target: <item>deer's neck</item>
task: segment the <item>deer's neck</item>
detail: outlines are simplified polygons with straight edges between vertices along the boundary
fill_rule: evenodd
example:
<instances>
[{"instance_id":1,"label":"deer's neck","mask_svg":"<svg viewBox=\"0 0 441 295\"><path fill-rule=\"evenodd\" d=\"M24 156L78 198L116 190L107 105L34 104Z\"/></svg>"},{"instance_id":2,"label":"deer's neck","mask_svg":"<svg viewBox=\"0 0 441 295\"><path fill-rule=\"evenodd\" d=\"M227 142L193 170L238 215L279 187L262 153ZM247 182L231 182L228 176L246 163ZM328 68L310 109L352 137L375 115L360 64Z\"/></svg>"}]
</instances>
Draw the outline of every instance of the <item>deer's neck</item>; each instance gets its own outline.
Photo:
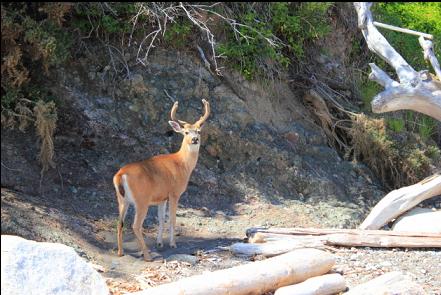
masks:
<instances>
[{"instance_id":1,"label":"deer's neck","mask_svg":"<svg viewBox=\"0 0 441 295\"><path fill-rule=\"evenodd\" d=\"M188 172L191 173L195 167L198 159L200 145L196 145L188 144L184 141L183 141L180 149L177 153L185 166L186 167Z\"/></svg>"}]
</instances>

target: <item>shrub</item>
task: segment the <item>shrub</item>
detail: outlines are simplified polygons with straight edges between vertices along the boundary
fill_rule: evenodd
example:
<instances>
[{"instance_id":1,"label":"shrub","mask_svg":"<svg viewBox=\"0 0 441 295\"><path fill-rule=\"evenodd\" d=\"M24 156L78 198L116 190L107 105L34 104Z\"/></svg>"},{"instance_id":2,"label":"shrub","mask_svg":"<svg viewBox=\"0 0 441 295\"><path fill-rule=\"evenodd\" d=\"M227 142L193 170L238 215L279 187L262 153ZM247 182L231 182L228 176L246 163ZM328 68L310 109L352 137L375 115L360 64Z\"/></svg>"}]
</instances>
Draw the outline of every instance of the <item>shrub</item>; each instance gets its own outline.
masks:
<instances>
[{"instance_id":1,"label":"shrub","mask_svg":"<svg viewBox=\"0 0 441 295\"><path fill-rule=\"evenodd\" d=\"M16 125L22 132L31 122L35 122L36 129L41 141L40 154L39 158L42 165L42 172L46 171L49 165L53 165L53 146L52 139L56 124L56 108L49 95L40 88L40 82L43 78L41 74L48 75L50 66L61 64L69 57L69 49L71 42L69 35L62 27L65 15L70 11L72 5L68 3L6 3L1 6L2 20L1 18L2 44L1 53L2 57L1 72L1 122L12 129Z\"/></svg>"}]
</instances>

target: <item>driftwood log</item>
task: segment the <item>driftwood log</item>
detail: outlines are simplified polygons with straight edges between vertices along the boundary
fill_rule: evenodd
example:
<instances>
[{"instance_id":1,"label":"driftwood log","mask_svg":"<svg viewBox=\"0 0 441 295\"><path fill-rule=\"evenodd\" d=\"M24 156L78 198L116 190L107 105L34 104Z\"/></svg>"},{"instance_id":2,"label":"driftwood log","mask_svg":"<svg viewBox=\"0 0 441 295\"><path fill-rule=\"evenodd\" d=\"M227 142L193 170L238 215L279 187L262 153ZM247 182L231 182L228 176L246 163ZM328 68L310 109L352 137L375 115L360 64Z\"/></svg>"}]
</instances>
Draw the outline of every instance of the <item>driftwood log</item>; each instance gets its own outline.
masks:
<instances>
[{"instance_id":1,"label":"driftwood log","mask_svg":"<svg viewBox=\"0 0 441 295\"><path fill-rule=\"evenodd\" d=\"M394 80L385 72L373 63L369 64L372 71L369 78L383 86L385 90L374 97L371 103L372 111L376 113L381 113L405 109L412 110L423 113L441 121L441 82L433 79L427 70L418 72L413 69L404 59L388 42L375 26L370 8L373 3L367 2L353 2L358 15L358 27L360 28L370 50L379 56L395 69L399 82ZM424 51L424 58L429 61L440 79L440 69L438 61L433 52L431 41L425 39L422 33L419 41Z\"/></svg>"},{"instance_id":2,"label":"driftwood log","mask_svg":"<svg viewBox=\"0 0 441 295\"><path fill-rule=\"evenodd\" d=\"M433 237L435 238L440 237L440 234L434 234L422 232L394 232L382 230L370 230L348 229L320 228L271 228L254 227L247 229L246 233L249 240L254 243L258 243L260 239L255 236L258 234L265 236L264 234L268 234L269 237L279 235L306 236L320 236L332 234L345 234L357 236L357 235L372 236L380 237L383 236L410 237Z\"/></svg>"},{"instance_id":3,"label":"driftwood log","mask_svg":"<svg viewBox=\"0 0 441 295\"><path fill-rule=\"evenodd\" d=\"M304 294L313 295L327 295L336 294L343 291L347 289L345 280L342 275L336 273L332 274L328 274L307 279L307 280L301 283L293 285L287 286L277 289L274 295L306 295Z\"/></svg>"},{"instance_id":4,"label":"driftwood log","mask_svg":"<svg viewBox=\"0 0 441 295\"><path fill-rule=\"evenodd\" d=\"M391 247L395 248L399 247L412 248L441 248L441 234L418 232L399 232L378 230L338 229L318 229L296 228L252 228L247 230L248 239L250 243L237 243L230 246L230 251L235 255L262 255L268 257L281 254L302 247L324 249L334 246L345 246L350 247L354 246L363 247Z\"/></svg>"},{"instance_id":5,"label":"driftwood log","mask_svg":"<svg viewBox=\"0 0 441 295\"><path fill-rule=\"evenodd\" d=\"M421 295L426 294L421 286L420 286L415 282L408 276L400 272L395 271L384 274L376 278L352 288L347 292L343 295L360 295L383 294L408 294Z\"/></svg>"},{"instance_id":6,"label":"driftwood log","mask_svg":"<svg viewBox=\"0 0 441 295\"><path fill-rule=\"evenodd\" d=\"M441 174L436 174L416 184L398 189L391 192L384 197L371 211L367 217L359 227L361 229L378 229L393 219L405 212L411 209L421 202L425 200L441 194Z\"/></svg>"},{"instance_id":7,"label":"driftwood log","mask_svg":"<svg viewBox=\"0 0 441 295\"><path fill-rule=\"evenodd\" d=\"M281 287L298 283L304 281L309 278L325 274L331 270L335 263L335 259L333 255L326 252L314 249L300 249L275 257L260 261L250 263L227 269L220 270L186 278L180 280L175 282L133 293L138 295L175 294L183 295L187 294L198 295L228 294L232 295L237 294L263 294L270 291L273 291Z\"/></svg>"}]
</instances>

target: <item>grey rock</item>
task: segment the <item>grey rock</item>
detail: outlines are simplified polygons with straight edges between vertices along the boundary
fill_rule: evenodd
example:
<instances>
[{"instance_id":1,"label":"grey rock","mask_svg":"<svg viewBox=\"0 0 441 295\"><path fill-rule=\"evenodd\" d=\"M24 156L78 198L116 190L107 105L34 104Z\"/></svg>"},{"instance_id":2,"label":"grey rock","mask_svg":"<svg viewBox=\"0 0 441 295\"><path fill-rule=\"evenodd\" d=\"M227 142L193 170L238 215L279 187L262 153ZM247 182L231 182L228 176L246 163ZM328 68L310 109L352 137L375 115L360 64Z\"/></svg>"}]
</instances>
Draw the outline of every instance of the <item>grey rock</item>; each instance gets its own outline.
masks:
<instances>
[{"instance_id":1,"label":"grey rock","mask_svg":"<svg viewBox=\"0 0 441 295\"><path fill-rule=\"evenodd\" d=\"M80 294L109 295L109 290L104 280L84 259L77 255L73 248L57 243L41 243L27 240L17 236L3 235L1 237L1 290L2 294L16 295L23 294L48 294L59 295Z\"/></svg>"},{"instance_id":2,"label":"grey rock","mask_svg":"<svg viewBox=\"0 0 441 295\"><path fill-rule=\"evenodd\" d=\"M198 261L198 259L196 256L185 254L173 254L166 258L167 261L173 261L173 260L190 263L191 265L195 265Z\"/></svg>"}]
</instances>

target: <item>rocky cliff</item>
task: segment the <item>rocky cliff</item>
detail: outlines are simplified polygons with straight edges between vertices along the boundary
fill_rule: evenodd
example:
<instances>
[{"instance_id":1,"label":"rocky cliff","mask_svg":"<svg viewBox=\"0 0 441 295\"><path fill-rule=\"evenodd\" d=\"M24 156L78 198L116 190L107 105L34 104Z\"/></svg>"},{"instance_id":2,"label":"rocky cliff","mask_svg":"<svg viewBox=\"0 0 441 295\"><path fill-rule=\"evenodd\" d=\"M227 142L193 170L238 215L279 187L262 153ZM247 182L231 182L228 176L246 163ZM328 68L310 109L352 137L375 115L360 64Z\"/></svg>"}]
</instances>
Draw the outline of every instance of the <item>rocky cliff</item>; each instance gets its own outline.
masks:
<instances>
[{"instance_id":1,"label":"rocky cliff","mask_svg":"<svg viewBox=\"0 0 441 295\"><path fill-rule=\"evenodd\" d=\"M202 112L201 98L211 101L212 113L202 132L202 146L198 164L190 180L189 187L182 199L183 206L204 206L216 209L231 209L234 203L256 197L278 205L288 200L313 204L319 212L323 208L332 209L326 213L334 226L352 226L358 223L368 206L382 194L370 172L362 164L345 161L329 146L322 130L316 125L302 102L302 92L283 80L249 82L236 73L225 72L223 77L214 75L206 69L196 53L165 50L157 50L150 58L149 67L133 66L129 75L123 80L113 80L110 67L101 68L92 56L85 56L56 71L46 85L59 100L57 127L55 137L55 159L57 166L49 171L40 179L40 171L36 158L38 153L35 136L31 133L2 130L2 186L30 194L41 194L56 203L69 204L67 208L81 206L78 212L92 216L116 215L116 206L111 177L122 165L158 154L176 151L181 143L180 135L173 133L168 124L170 110L174 99L181 101L177 116L188 121L196 120Z\"/></svg>"}]
</instances>

